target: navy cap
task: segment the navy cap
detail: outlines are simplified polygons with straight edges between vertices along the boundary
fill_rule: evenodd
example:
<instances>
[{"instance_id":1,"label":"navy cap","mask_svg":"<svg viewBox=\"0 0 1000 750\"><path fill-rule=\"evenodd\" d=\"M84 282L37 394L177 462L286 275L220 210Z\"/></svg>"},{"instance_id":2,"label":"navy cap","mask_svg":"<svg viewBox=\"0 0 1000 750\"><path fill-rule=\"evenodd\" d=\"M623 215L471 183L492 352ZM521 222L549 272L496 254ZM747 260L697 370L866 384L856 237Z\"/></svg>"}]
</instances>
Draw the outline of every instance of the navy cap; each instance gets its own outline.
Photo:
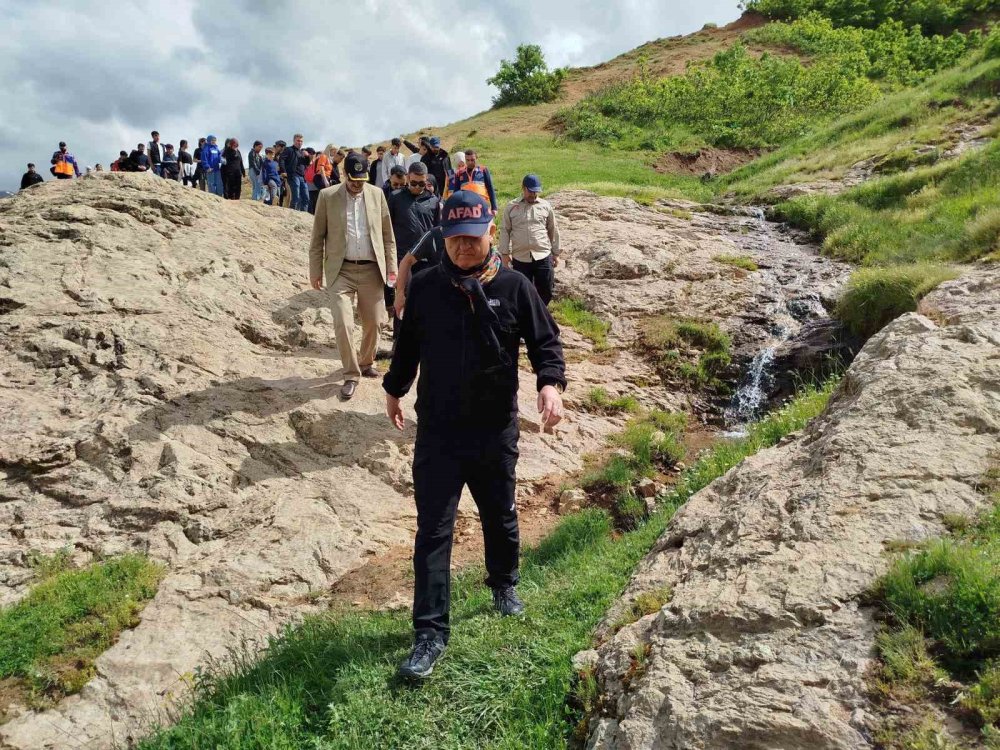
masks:
<instances>
[{"instance_id":1,"label":"navy cap","mask_svg":"<svg viewBox=\"0 0 1000 750\"><path fill-rule=\"evenodd\" d=\"M368 173L369 167L368 160L360 154L356 152L349 153L344 161L347 178L355 181L368 180Z\"/></svg>"},{"instance_id":2,"label":"navy cap","mask_svg":"<svg viewBox=\"0 0 1000 750\"><path fill-rule=\"evenodd\" d=\"M444 237L452 237L461 235L476 236L480 237L486 233L493 221L489 205L485 199L473 191L465 190L459 190L451 195L444 204L443 211L443 218L441 222L442 233Z\"/></svg>"},{"instance_id":3,"label":"navy cap","mask_svg":"<svg viewBox=\"0 0 1000 750\"><path fill-rule=\"evenodd\" d=\"M528 174L523 179L522 186L532 192L542 192L542 184L540 178L534 174Z\"/></svg>"},{"instance_id":4,"label":"navy cap","mask_svg":"<svg viewBox=\"0 0 1000 750\"><path fill-rule=\"evenodd\" d=\"M431 147L439 147L441 142L440 138L436 136L430 137L428 142Z\"/></svg>"}]
</instances>

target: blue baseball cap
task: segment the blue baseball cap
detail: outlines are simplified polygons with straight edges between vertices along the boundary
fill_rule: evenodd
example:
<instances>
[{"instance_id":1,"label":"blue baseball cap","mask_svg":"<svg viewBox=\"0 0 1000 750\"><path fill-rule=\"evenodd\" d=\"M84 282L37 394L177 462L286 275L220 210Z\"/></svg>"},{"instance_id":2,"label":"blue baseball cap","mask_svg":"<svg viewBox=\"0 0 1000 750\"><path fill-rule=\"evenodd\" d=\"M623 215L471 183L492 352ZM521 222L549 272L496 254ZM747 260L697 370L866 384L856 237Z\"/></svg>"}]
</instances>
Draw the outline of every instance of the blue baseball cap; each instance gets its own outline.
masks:
<instances>
[{"instance_id":1,"label":"blue baseball cap","mask_svg":"<svg viewBox=\"0 0 1000 750\"><path fill-rule=\"evenodd\" d=\"M488 230L493 221L489 205L485 199L473 191L465 190L459 190L450 196L445 203L443 209L443 218L441 222L442 233L444 237L465 236L483 236Z\"/></svg>"},{"instance_id":2,"label":"blue baseball cap","mask_svg":"<svg viewBox=\"0 0 1000 750\"><path fill-rule=\"evenodd\" d=\"M540 178L534 174L528 174L523 179L522 186L532 192L538 193L542 191L542 184Z\"/></svg>"},{"instance_id":3,"label":"blue baseball cap","mask_svg":"<svg viewBox=\"0 0 1000 750\"><path fill-rule=\"evenodd\" d=\"M439 147L441 142L440 138L436 136L431 136L428 141L429 145L433 147Z\"/></svg>"}]
</instances>

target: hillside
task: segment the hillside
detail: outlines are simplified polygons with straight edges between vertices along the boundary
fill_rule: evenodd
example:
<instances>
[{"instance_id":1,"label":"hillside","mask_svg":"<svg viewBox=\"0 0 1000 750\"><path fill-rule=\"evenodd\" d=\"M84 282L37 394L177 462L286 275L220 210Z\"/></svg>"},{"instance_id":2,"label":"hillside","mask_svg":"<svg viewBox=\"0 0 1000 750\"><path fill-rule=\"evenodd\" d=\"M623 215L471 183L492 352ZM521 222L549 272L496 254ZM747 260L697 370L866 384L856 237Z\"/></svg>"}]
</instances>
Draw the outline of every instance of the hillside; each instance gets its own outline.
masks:
<instances>
[{"instance_id":1,"label":"hillside","mask_svg":"<svg viewBox=\"0 0 1000 750\"><path fill-rule=\"evenodd\" d=\"M854 0L760 0L762 11L724 28L649 43L602 65L570 71L557 102L489 111L434 129L449 150L475 144L505 199L517 194L522 174L537 171L559 216L564 248L552 310L562 327L568 365L567 420L551 435L539 430L531 377L522 361L517 504L522 526L524 619L498 620L483 589L478 515L467 497L460 506L454 557L454 638L432 679L416 690L392 678L410 639L413 412L402 434L388 429L378 383L362 383L355 400L338 401L339 363L324 297L305 283L308 216L209 195L138 175L104 174L34 188L0 203L0 508L7 533L0 548L0 746L20 750L152 748L601 748L968 750L1000 745L1000 536L997 449L1000 432L1000 143L1000 31L986 31L966 0L921 4L955 11L937 36L894 20L911 6L882 2L889 15L854 27Z\"/></svg>"}]
</instances>

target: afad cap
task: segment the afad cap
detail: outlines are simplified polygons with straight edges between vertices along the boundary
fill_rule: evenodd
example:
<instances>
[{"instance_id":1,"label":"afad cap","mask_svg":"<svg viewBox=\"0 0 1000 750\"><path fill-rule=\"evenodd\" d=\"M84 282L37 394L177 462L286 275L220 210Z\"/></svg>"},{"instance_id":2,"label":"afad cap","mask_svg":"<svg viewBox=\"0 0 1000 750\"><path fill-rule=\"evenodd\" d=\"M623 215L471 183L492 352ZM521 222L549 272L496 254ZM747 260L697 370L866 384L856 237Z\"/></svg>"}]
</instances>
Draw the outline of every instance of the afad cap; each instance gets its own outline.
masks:
<instances>
[{"instance_id":1,"label":"afad cap","mask_svg":"<svg viewBox=\"0 0 1000 750\"><path fill-rule=\"evenodd\" d=\"M463 235L480 237L486 233L493 221L489 205L486 200L475 192L464 190L459 190L451 195L444 204L441 226L443 237L451 237Z\"/></svg>"},{"instance_id":2,"label":"afad cap","mask_svg":"<svg viewBox=\"0 0 1000 750\"><path fill-rule=\"evenodd\" d=\"M534 174L528 174L523 179L522 186L532 192L538 193L542 191L542 184L540 178Z\"/></svg>"},{"instance_id":3,"label":"afad cap","mask_svg":"<svg viewBox=\"0 0 1000 750\"><path fill-rule=\"evenodd\" d=\"M352 152L345 158L345 171L348 179L355 181L367 181L369 176L368 173L369 167L367 159L356 152Z\"/></svg>"}]
</instances>

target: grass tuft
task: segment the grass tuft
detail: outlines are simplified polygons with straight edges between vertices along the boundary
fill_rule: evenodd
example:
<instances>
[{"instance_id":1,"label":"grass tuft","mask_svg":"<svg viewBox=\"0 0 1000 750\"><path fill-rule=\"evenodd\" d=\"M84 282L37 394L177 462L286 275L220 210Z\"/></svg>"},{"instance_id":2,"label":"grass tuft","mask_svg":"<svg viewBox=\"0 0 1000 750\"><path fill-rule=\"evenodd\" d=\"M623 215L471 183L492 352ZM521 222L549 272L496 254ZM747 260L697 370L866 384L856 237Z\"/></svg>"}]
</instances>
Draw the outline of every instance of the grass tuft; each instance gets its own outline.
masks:
<instances>
[{"instance_id":1,"label":"grass tuft","mask_svg":"<svg viewBox=\"0 0 1000 750\"><path fill-rule=\"evenodd\" d=\"M837 305L836 315L854 334L867 337L872 335L896 318L908 312L915 311L920 300L940 284L957 276L956 271L948 267L927 264L860 269L853 273Z\"/></svg>"},{"instance_id":2,"label":"grass tuft","mask_svg":"<svg viewBox=\"0 0 1000 750\"><path fill-rule=\"evenodd\" d=\"M571 297L567 297L553 301L550 305L550 310L557 323L572 328L593 343L595 350L602 351L608 349L607 336L610 325L589 310L583 300Z\"/></svg>"},{"instance_id":3,"label":"grass tuft","mask_svg":"<svg viewBox=\"0 0 1000 750\"><path fill-rule=\"evenodd\" d=\"M757 272L759 268L755 261L749 256L744 255L738 256L716 255L713 259L715 262L751 272Z\"/></svg>"},{"instance_id":4,"label":"grass tuft","mask_svg":"<svg viewBox=\"0 0 1000 750\"><path fill-rule=\"evenodd\" d=\"M601 387L595 387L588 392L584 402L584 407L589 411L609 415L625 413L638 413L640 406L635 397L626 395L613 398L608 394L607 390Z\"/></svg>"}]
</instances>

